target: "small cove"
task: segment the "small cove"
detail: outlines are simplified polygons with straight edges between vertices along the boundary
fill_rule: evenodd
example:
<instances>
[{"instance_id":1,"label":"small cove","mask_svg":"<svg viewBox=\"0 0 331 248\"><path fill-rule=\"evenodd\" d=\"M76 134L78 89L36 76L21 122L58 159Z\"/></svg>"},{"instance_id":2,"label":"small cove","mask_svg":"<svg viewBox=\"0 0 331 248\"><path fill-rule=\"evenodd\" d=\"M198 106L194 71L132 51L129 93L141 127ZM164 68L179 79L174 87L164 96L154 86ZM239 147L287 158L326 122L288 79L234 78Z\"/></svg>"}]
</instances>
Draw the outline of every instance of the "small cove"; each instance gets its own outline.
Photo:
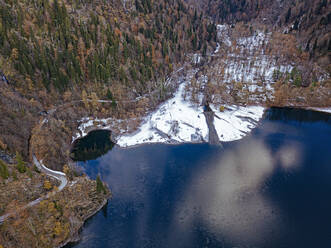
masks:
<instances>
[{"instance_id":1,"label":"small cove","mask_svg":"<svg viewBox=\"0 0 331 248\"><path fill-rule=\"evenodd\" d=\"M82 240L70 247L235 247L331 247L331 119L330 114L298 109L284 108L272 108L267 111L259 126L248 136L241 140L225 143L223 149L206 144L187 144L177 145L151 144L125 149L111 145L91 146L107 134L91 133L83 143L87 143L90 149L76 146L77 160L85 161L79 163L85 172L94 179L99 173L103 181L107 183L112 191L113 197L105 208L86 222L81 234Z\"/></svg>"}]
</instances>

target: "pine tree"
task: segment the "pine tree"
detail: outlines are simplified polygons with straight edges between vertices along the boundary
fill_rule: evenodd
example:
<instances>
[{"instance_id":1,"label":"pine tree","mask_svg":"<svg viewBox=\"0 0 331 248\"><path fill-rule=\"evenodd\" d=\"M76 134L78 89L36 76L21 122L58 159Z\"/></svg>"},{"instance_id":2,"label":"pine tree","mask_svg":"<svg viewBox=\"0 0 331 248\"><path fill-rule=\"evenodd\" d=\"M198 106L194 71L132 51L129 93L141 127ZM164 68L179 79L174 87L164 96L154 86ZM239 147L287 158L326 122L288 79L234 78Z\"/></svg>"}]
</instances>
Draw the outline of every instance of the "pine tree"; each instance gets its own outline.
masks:
<instances>
[{"instance_id":1,"label":"pine tree","mask_svg":"<svg viewBox=\"0 0 331 248\"><path fill-rule=\"evenodd\" d=\"M112 100L113 98L113 96L109 88L108 89L106 95L107 99Z\"/></svg>"},{"instance_id":2,"label":"pine tree","mask_svg":"<svg viewBox=\"0 0 331 248\"><path fill-rule=\"evenodd\" d=\"M22 173L26 172L26 168L27 169L21 155L17 152L16 153L16 159L17 163L16 167L19 172Z\"/></svg>"},{"instance_id":3,"label":"pine tree","mask_svg":"<svg viewBox=\"0 0 331 248\"><path fill-rule=\"evenodd\" d=\"M101 193L102 191L105 192L105 189L103 184L101 180L99 174L96 179L96 187L97 193Z\"/></svg>"},{"instance_id":4,"label":"pine tree","mask_svg":"<svg viewBox=\"0 0 331 248\"><path fill-rule=\"evenodd\" d=\"M0 176L4 179L8 179L9 175L8 168L6 164L6 163L1 160L0 161Z\"/></svg>"}]
</instances>

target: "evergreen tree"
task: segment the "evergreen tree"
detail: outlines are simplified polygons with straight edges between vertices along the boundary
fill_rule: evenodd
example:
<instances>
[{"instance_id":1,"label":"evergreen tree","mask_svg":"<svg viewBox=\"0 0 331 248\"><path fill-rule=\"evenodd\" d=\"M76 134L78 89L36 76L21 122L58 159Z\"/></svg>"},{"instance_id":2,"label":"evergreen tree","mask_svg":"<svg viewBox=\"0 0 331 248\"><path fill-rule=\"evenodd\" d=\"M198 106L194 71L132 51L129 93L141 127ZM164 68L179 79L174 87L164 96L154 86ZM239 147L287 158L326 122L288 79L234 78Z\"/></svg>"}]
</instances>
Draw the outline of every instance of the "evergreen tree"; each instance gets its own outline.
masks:
<instances>
[{"instance_id":1,"label":"evergreen tree","mask_svg":"<svg viewBox=\"0 0 331 248\"><path fill-rule=\"evenodd\" d=\"M107 99L112 100L113 98L113 96L109 88L108 89L106 95Z\"/></svg>"},{"instance_id":2,"label":"evergreen tree","mask_svg":"<svg viewBox=\"0 0 331 248\"><path fill-rule=\"evenodd\" d=\"M101 180L99 174L96 179L96 187L97 193L101 193L102 192L106 193L105 187L104 186Z\"/></svg>"},{"instance_id":3,"label":"evergreen tree","mask_svg":"<svg viewBox=\"0 0 331 248\"><path fill-rule=\"evenodd\" d=\"M8 179L9 175L8 168L6 164L6 163L1 160L0 161L0 176L4 179Z\"/></svg>"},{"instance_id":4,"label":"evergreen tree","mask_svg":"<svg viewBox=\"0 0 331 248\"><path fill-rule=\"evenodd\" d=\"M22 173L26 172L27 168L26 169L25 162L23 160L22 156L17 152L16 153L16 160L17 164L16 167L19 172Z\"/></svg>"}]
</instances>

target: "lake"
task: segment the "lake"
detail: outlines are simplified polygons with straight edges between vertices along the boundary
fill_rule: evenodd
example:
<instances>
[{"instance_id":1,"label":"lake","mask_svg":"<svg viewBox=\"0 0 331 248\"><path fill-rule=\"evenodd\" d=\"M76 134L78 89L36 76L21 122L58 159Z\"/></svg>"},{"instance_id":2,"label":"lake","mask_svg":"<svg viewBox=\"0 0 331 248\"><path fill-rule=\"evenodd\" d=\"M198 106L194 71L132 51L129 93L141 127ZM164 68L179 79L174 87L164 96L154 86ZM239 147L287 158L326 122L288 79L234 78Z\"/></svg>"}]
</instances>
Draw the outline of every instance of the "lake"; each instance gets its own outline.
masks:
<instances>
[{"instance_id":1,"label":"lake","mask_svg":"<svg viewBox=\"0 0 331 248\"><path fill-rule=\"evenodd\" d=\"M224 149L206 144L192 144L172 145L158 144L144 145L125 149L107 144L107 152L103 147L99 153L93 149L93 155L86 155L79 153L79 160L87 160L79 163L85 172L93 179L100 173L102 180L108 184L113 195L107 206L93 217L87 221L81 233L81 242L69 246L78 248L83 247L217 247L231 248L266 247L270 248L295 247L331 247L331 114L288 108L272 108L267 111L258 127L242 140L224 143ZM87 147L91 147L91 136L87 141Z\"/></svg>"}]
</instances>

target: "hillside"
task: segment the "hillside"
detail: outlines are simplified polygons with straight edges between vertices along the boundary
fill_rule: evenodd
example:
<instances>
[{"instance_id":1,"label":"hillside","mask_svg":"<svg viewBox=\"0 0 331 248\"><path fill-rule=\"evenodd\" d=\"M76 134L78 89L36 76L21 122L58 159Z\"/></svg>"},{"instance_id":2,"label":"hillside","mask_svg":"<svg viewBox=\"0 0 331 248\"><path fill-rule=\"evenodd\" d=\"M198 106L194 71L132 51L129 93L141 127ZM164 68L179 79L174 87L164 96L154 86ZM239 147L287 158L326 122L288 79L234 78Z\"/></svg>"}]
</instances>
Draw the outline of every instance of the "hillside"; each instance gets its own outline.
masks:
<instances>
[{"instance_id":1,"label":"hillside","mask_svg":"<svg viewBox=\"0 0 331 248\"><path fill-rule=\"evenodd\" d=\"M61 247L70 241L77 240L79 229L83 226L84 221L106 204L107 200L110 196L110 191L106 188L99 193L97 183L84 176L74 176L72 172L67 171L68 178L70 179L70 184L61 191L54 194L57 190L58 182L52 178L40 172L37 168L33 168L19 159L16 164L6 163L0 159L0 183L1 187L0 196L0 247ZM2 222L1 217L6 214L10 214L9 218Z\"/></svg>"},{"instance_id":2,"label":"hillside","mask_svg":"<svg viewBox=\"0 0 331 248\"><path fill-rule=\"evenodd\" d=\"M118 0L112 1L60 1L56 0L12 1L2 1L0 8L1 17L0 36L1 67L4 74L23 92L28 94L43 89L53 93L58 92L62 93L69 89L92 88L100 94L110 89L116 99L122 94L129 98L140 96L158 86L153 83L163 78L176 67L177 63L183 61L187 53L200 50L206 52L213 43L208 42L215 40L215 26L208 22L194 9L184 4L181 0L163 1L140 0L123 2Z\"/></svg>"},{"instance_id":3,"label":"hillside","mask_svg":"<svg viewBox=\"0 0 331 248\"><path fill-rule=\"evenodd\" d=\"M139 125L139 120L131 121L147 114L170 96L178 85L176 71L185 65L184 74L188 72L187 62L198 59L200 63L192 63L199 71L196 79L203 75L215 82L206 88L225 103L264 103L272 101L274 89L247 85L250 89L234 99L231 95L236 94L238 87L232 81L243 84L263 84L265 77L268 82L288 81L299 87L313 85L326 78L330 65L328 47L330 43L329 4L325 1L304 2L288 1L219 1L205 0L197 1L165 0L156 2L149 0L125 1L60 1L56 0L12 1L7 0L0 3L0 68L5 80L1 82L1 113L4 117L0 121L2 148L14 153L18 151L28 160L32 149L49 151L40 153L51 158L56 154L63 154L69 147L70 137L76 127L74 121L90 115L110 116L124 121L123 130L131 130ZM57 108L54 106L64 106L45 127L53 134L42 131L41 137L35 139L34 128L41 120L40 111ZM217 23L233 23L222 31L217 29ZM18 116L22 124L21 132L17 134ZM317 97L313 104L323 105L322 98ZM97 104L98 99L106 99L112 103ZM273 77L274 70L279 70L284 75ZM228 92L222 90L221 84L228 84ZM169 82L169 76L176 78ZM327 89L329 84L321 86ZM216 49L218 53L211 56Z\"/></svg>"},{"instance_id":4,"label":"hillside","mask_svg":"<svg viewBox=\"0 0 331 248\"><path fill-rule=\"evenodd\" d=\"M26 1L11 1L7 0L0 3L0 67L9 84L1 89L5 95L1 108L14 99L7 101L6 98L22 98L20 106L17 110L15 103L11 108L4 108L2 115L10 116L20 109L24 109L27 101L34 106L33 114L24 116L27 122L23 121L25 129L31 134L31 123L36 123L39 111L64 102L90 97L97 99L108 99L113 101L113 107L109 111L123 114L134 111L134 106L117 102L127 102L153 92L153 100L147 105L156 105L165 98L161 91L166 78L179 64L188 59L188 54L199 51L203 54L214 49L216 36L216 26L205 18L196 10L179 0L153 2L149 0L125 1L55 1L42 0ZM28 146L13 141L15 135L12 130L1 133L0 139L12 153L18 149L26 158ZM0 124L3 130L12 129L5 117ZM24 135L25 143L29 138L30 134L21 133L20 136Z\"/></svg>"},{"instance_id":5,"label":"hillside","mask_svg":"<svg viewBox=\"0 0 331 248\"><path fill-rule=\"evenodd\" d=\"M201 7L205 12L209 16L215 21L219 23L234 23L242 21L246 23L258 23L267 25L271 28L286 33L294 34L298 41L298 43L302 50L309 52L311 59L313 59L330 71L330 67L331 62L330 57L331 41L330 37L331 29L331 10L330 1L326 0L310 0L296 1L292 0L286 1L264 0L235 0L231 1L205 0L187 0L192 4Z\"/></svg>"},{"instance_id":6,"label":"hillside","mask_svg":"<svg viewBox=\"0 0 331 248\"><path fill-rule=\"evenodd\" d=\"M241 139L257 126L267 106L331 107L330 1L324 0L303 1L265 0L28 0L0 0L0 185L0 214L5 215L15 209L15 204L24 209L1 224L0 218L0 248L5 244L9 247L41 247L60 246L76 238L77 232L86 219L102 207L110 193L100 194L97 182L77 174L78 169L72 158L73 147L76 140L85 136L90 130L103 129L110 130L109 141L123 147L156 142L175 144L186 142L200 143L210 141L213 137L218 143ZM32 161L34 157L43 162L51 169L66 172L69 183L65 185L63 191L57 192L57 181L53 181L34 167ZM32 207L23 207L41 197L45 199ZM24 165L24 171L17 167L20 163Z\"/></svg>"}]
</instances>

